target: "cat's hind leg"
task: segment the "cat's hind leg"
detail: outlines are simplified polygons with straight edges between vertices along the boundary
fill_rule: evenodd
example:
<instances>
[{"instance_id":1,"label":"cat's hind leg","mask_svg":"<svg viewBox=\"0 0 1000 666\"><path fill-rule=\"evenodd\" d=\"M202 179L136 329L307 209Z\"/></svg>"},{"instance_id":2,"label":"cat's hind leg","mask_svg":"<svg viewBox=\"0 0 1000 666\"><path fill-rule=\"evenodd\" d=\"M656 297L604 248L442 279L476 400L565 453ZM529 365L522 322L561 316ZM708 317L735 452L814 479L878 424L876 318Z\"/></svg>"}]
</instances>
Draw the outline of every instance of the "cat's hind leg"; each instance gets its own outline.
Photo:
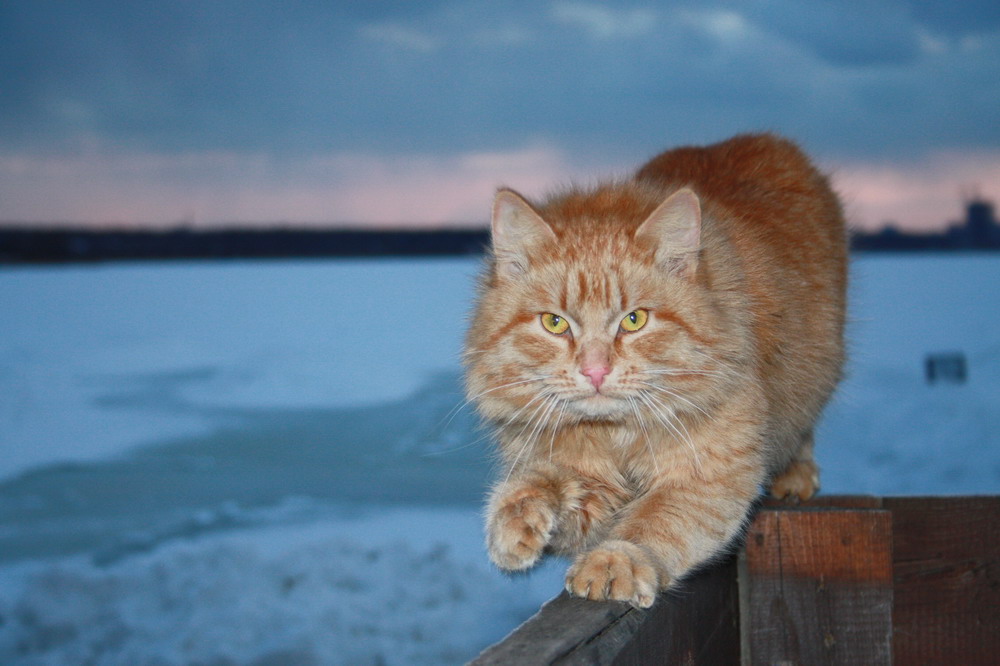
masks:
<instances>
[{"instance_id":1,"label":"cat's hind leg","mask_svg":"<svg viewBox=\"0 0 1000 666\"><path fill-rule=\"evenodd\" d=\"M810 429L802 438L802 443L797 453L782 472L775 475L771 483L770 495L778 499L783 499L794 502L808 500L817 493L820 487L819 482L819 469L813 458L813 434Z\"/></svg>"}]
</instances>

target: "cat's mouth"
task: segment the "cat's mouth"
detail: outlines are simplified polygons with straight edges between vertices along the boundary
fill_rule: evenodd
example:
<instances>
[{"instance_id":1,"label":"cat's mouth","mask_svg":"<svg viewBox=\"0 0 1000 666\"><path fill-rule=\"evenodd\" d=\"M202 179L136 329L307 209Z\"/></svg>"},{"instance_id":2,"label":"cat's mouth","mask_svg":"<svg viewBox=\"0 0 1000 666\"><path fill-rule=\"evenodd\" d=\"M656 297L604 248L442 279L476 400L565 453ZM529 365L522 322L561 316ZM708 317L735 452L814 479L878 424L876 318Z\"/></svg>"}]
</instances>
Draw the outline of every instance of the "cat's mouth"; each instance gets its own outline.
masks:
<instances>
[{"instance_id":1,"label":"cat's mouth","mask_svg":"<svg viewBox=\"0 0 1000 666\"><path fill-rule=\"evenodd\" d=\"M593 393L575 398L571 403L573 408L590 418L607 418L622 415L627 408L627 403L622 399L595 389Z\"/></svg>"}]
</instances>

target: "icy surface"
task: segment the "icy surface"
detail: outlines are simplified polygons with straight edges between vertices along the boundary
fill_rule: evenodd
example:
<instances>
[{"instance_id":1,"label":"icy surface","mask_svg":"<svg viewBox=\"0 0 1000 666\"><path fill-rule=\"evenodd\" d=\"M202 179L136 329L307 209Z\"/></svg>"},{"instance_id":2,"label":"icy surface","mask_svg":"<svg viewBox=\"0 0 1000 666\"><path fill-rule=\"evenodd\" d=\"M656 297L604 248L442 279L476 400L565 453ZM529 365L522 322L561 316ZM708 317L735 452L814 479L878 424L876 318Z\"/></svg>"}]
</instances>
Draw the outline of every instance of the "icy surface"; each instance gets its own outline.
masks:
<instances>
[{"instance_id":1,"label":"icy surface","mask_svg":"<svg viewBox=\"0 0 1000 666\"><path fill-rule=\"evenodd\" d=\"M562 573L551 564L533 578L504 579L483 565L479 544L478 516L474 510L442 509L435 511L392 509L345 517L312 516L306 523L289 522L168 542L155 550L101 565L81 556L12 565L3 574L11 578L0 596L0 656L5 663L76 664L92 663L145 664L231 663L238 664L439 664L464 662L480 647L496 641L553 594Z\"/></svg>"},{"instance_id":2,"label":"icy surface","mask_svg":"<svg viewBox=\"0 0 1000 666\"><path fill-rule=\"evenodd\" d=\"M478 510L492 466L488 446L461 396L458 357L477 266L476 260L419 260L144 264L0 268L0 663L7 664L333 664L460 663L505 633L559 589L564 563L552 562L530 577L506 578L492 570L482 549ZM1000 256L948 256L863 256L853 262L849 374L820 427L817 450L826 492L892 494L1000 493ZM927 385L922 372L925 353L960 350L970 363L967 383Z\"/></svg>"},{"instance_id":3,"label":"icy surface","mask_svg":"<svg viewBox=\"0 0 1000 666\"><path fill-rule=\"evenodd\" d=\"M1000 492L1000 290L1000 255L863 255L853 261L849 306L849 360L846 378L821 423L817 436L817 454L825 493L868 493L882 495L993 494ZM942 352L962 352L968 362L968 380L965 384L927 383L924 376L925 355Z\"/></svg>"}]
</instances>

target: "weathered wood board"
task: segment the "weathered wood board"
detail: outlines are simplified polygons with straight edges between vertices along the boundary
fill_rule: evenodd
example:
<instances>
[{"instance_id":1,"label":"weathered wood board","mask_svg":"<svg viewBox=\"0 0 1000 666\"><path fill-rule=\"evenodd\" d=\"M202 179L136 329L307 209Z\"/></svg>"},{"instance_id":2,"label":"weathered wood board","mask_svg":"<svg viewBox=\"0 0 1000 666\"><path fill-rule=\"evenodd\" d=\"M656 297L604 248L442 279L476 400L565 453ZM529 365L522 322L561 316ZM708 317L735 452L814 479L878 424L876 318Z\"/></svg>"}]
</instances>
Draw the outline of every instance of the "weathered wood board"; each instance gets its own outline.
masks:
<instances>
[{"instance_id":1,"label":"weathered wood board","mask_svg":"<svg viewBox=\"0 0 1000 666\"><path fill-rule=\"evenodd\" d=\"M823 510L772 510L760 512L749 531L740 569L744 664L892 664L892 523L889 511L827 509Z\"/></svg>"},{"instance_id":2,"label":"weathered wood board","mask_svg":"<svg viewBox=\"0 0 1000 666\"><path fill-rule=\"evenodd\" d=\"M692 576L677 589L661 596L652 609L641 611L620 603L594 603L561 594L502 642L486 650L473 664L730 664L958 664L972 666L1000 663L1000 497L913 497L823 496L797 506L765 500L751 525L739 558L729 558Z\"/></svg>"},{"instance_id":3,"label":"weathered wood board","mask_svg":"<svg viewBox=\"0 0 1000 666\"><path fill-rule=\"evenodd\" d=\"M483 652L472 664L480 666L557 664L563 666L588 664L641 665L652 663L715 664L736 663L739 659L738 606L736 594L735 557L730 557L727 561L698 573L676 590L662 595L651 609L639 610L619 602L599 603L571 597L564 592L543 606L538 613L518 628L506 639Z\"/></svg>"},{"instance_id":4,"label":"weathered wood board","mask_svg":"<svg viewBox=\"0 0 1000 666\"><path fill-rule=\"evenodd\" d=\"M960 664L964 666L1000 664L1000 496L965 497L886 498L883 505L893 513L895 598L893 647L896 664Z\"/></svg>"}]
</instances>

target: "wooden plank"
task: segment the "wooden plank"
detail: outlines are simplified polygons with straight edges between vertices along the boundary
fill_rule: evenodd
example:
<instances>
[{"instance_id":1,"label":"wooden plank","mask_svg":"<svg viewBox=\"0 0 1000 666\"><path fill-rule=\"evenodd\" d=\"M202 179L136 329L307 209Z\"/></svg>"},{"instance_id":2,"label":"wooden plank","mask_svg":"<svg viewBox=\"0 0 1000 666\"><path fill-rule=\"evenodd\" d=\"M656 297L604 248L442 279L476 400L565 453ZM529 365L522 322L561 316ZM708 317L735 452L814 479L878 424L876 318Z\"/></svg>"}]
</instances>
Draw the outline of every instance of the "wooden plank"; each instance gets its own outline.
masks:
<instances>
[{"instance_id":1,"label":"wooden plank","mask_svg":"<svg viewBox=\"0 0 1000 666\"><path fill-rule=\"evenodd\" d=\"M653 608L643 612L618 603L596 603L560 595L508 638L484 652L473 664L556 664L735 663L740 654L744 664L884 664L951 663L967 665L996 663L1000 648L1000 497L887 498L822 496L798 505L765 501L748 533L746 547L739 561L738 613L731 560L710 568L691 578L677 593L662 595ZM734 638L736 630L741 633L742 647Z\"/></svg>"},{"instance_id":2,"label":"wooden plank","mask_svg":"<svg viewBox=\"0 0 1000 666\"><path fill-rule=\"evenodd\" d=\"M616 666L644 666L657 663L712 666L738 663L740 651L738 591L736 576L736 557L734 556L695 575L688 581L682 581L676 590L662 596L650 611L647 618L612 662ZM573 663L592 663L584 660Z\"/></svg>"},{"instance_id":3,"label":"wooden plank","mask_svg":"<svg viewBox=\"0 0 1000 666\"><path fill-rule=\"evenodd\" d=\"M565 592L543 605L541 609L502 641L490 647L469 664L476 666L497 666L515 664L533 665L552 664L578 647L592 641L610 628L620 623L630 629L642 621L644 613L621 602L600 603L572 597Z\"/></svg>"},{"instance_id":4,"label":"wooden plank","mask_svg":"<svg viewBox=\"0 0 1000 666\"><path fill-rule=\"evenodd\" d=\"M1000 656L1000 496L984 497L885 498L885 506L893 511L895 596L893 649L896 664L996 664Z\"/></svg>"},{"instance_id":5,"label":"wooden plank","mask_svg":"<svg viewBox=\"0 0 1000 666\"><path fill-rule=\"evenodd\" d=\"M739 580L742 609L743 664L890 664L892 653L892 519L888 510L813 510L765 510L759 514L749 530L741 564Z\"/></svg>"},{"instance_id":6,"label":"wooden plank","mask_svg":"<svg viewBox=\"0 0 1000 666\"><path fill-rule=\"evenodd\" d=\"M470 664L477 666L520 665L609 665L622 666L655 663L712 664L735 663L739 660L738 608L734 557L701 572L681 584L677 590L661 595L651 609L639 610L619 602L595 602L571 597L564 592L544 605L541 610L501 642L490 647Z\"/></svg>"},{"instance_id":7,"label":"wooden plank","mask_svg":"<svg viewBox=\"0 0 1000 666\"><path fill-rule=\"evenodd\" d=\"M881 509L883 500L879 497L868 495L819 495L803 502L795 502L782 499L781 500L770 497L764 497L761 501L761 508L769 510L792 510L837 508L850 509Z\"/></svg>"}]
</instances>

